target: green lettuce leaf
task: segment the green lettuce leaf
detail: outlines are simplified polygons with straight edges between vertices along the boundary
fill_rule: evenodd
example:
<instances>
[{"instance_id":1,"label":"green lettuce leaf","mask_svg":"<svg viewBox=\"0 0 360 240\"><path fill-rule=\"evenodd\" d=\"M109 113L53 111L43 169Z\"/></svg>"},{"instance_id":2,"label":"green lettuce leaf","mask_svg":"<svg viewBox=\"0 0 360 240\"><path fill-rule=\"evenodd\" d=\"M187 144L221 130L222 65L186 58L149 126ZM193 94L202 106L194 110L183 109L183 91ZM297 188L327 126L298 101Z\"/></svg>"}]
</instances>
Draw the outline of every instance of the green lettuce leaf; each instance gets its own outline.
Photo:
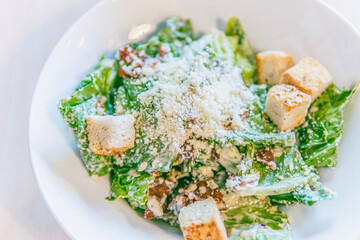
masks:
<instances>
[{"instance_id":1,"label":"green lettuce leaf","mask_svg":"<svg viewBox=\"0 0 360 240\"><path fill-rule=\"evenodd\" d=\"M151 37L146 43L140 44L135 44L131 45L137 50L140 51L144 50L146 54L155 57L159 50L159 46L162 44L166 44L170 47L171 51L175 56L179 56L182 48L193 40L194 35L192 25L190 20L182 20L184 19L173 17L175 18L168 18L165 22L165 26L156 34Z\"/></svg>"},{"instance_id":2,"label":"green lettuce leaf","mask_svg":"<svg viewBox=\"0 0 360 240\"><path fill-rule=\"evenodd\" d=\"M254 225L248 229L241 229L239 230L229 237L229 240L288 240L292 239L292 233L290 229L276 230L260 224L256 224Z\"/></svg>"},{"instance_id":3,"label":"green lettuce leaf","mask_svg":"<svg viewBox=\"0 0 360 240\"><path fill-rule=\"evenodd\" d=\"M127 79L124 79L123 82L122 86L118 89L115 95L115 115L119 115L125 112L139 111L143 109L144 108L149 108L152 106L141 106L141 104L138 98L138 95L150 89L153 83L149 82L142 84L136 84L136 81L131 80Z\"/></svg>"},{"instance_id":4,"label":"green lettuce leaf","mask_svg":"<svg viewBox=\"0 0 360 240\"><path fill-rule=\"evenodd\" d=\"M238 137L236 144L246 145L247 144L252 144L258 146L265 146L274 145L287 147L288 146L292 146L294 145L296 140L295 135L295 134L291 132L269 133L263 133L259 131L253 130L250 128L246 129L245 129L241 132L237 132L233 134Z\"/></svg>"},{"instance_id":5,"label":"green lettuce leaf","mask_svg":"<svg viewBox=\"0 0 360 240\"><path fill-rule=\"evenodd\" d=\"M307 166L303 161L297 149L296 145L291 147L275 147L273 151L277 169L271 169L263 163L256 160L256 152L258 148L250 145L243 147L239 147L240 153L244 155L242 158L243 159L236 168L238 169L236 180L227 179L227 185L228 189L244 196L257 195L274 195L286 193L293 191L304 185L306 185L318 178L314 170ZM248 181L249 179L255 182L252 184L246 184L243 186L236 184L241 181Z\"/></svg>"},{"instance_id":6,"label":"green lettuce leaf","mask_svg":"<svg viewBox=\"0 0 360 240\"><path fill-rule=\"evenodd\" d=\"M281 194L277 195L269 196L271 200L272 203L289 205L295 203L300 203L311 206L312 205L319 201L324 200L331 200L335 199L336 195L336 193L324 187L320 184L321 183L317 181L312 184L311 183L307 185L289 193Z\"/></svg>"},{"instance_id":7,"label":"green lettuce leaf","mask_svg":"<svg viewBox=\"0 0 360 240\"><path fill-rule=\"evenodd\" d=\"M74 136L83 161L90 175L94 174L100 176L106 175L112 167L112 157L95 154L89 149L89 143L86 130L86 120L88 116L102 114L111 114L113 111L114 93L119 83L117 75L118 68L118 64L116 60L108 59L102 57L98 65L80 84L76 92L60 101L58 108L65 122L72 132Z\"/></svg>"},{"instance_id":8,"label":"green lettuce leaf","mask_svg":"<svg viewBox=\"0 0 360 240\"><path fill-rule=\"evenodd\" d=\"M228 208L228 210L222 213L224 218L224 222L230 239L253 239L251 238L240 238L245 236L238 231L248 230L258 225L263 226L252 233L258 234L262 231L267 232L267 230L274 235L277 231L280 237L284 230L288 231L288 236L291 236L291 231L289 225L289 221L285 213L278 210L276 206L272 206L268 197L242 197L233 193L231 193L224 196L224 200Z\"/></svg>"},{"instance_id":9,"label":"green lettuce leaf","mask_svg":"<svg viewBox=\"0 0 360 240\"><path fill-rule=\"evenodd\" d=\"M251 48L248 40L239 19L235 17L231 17L226 24L225 33L229 41L233 46L235 50L234 55L236 65L242 69L242 76L245 83L248 86L255 82L256 82L256 75L257 71L256 64L255 55Z\"/></svg>"},{"instance_id":10,"label":"green lettuce leaf","mask_svg":"<svg viewBox=\"0 0 360 240\"><path fill-rule=\"evenodd\" d=\"M297 128L296 132L299 146L299 150L305 162L309 165L316 167L335 167L337 164L337 155L339 143L342 137L343 119L343 114L344 108L350 101L358 86L358 84L349 90L344 89L342 90L338 89L335 84L331 84L313 103L310 108L305 124Z\"/></svg>"},{"instance_id":11,"label":"green lettuce leaf","mask_svg":"<svg viewBox=\"0 0 360 240\"><path fill-rule=\"evenodd\" d=\"M145 171L150 172L154 171L169 172L173 162L176 160L177 156L172 156L168 150L160 140L145 142L145 133L142 127L146 124L156 125L156 119L154 116L153 106L150 104L149 106L141 105L138 95L151 88L152 83L150 82L139 84L132 80L124 79L123 84L118 90L115 96L115 115L120 115L120 114L137 112L135 128L135 146L124 153L125 155L122 160L124 166L128 167L137 168L139 164L143 163L141 171ZM152 149L157 149L155 153Z\"/></svg>"},{"instance_id":12,"label":"green lettuce leaf","mask_svg":"<svg viewBox=\"0 0 360 240\"><path fill-rule=\"evenodd\" d=\"M148 197L147 192L149 186L156 177L143 172L138 172L134 169L123 167L117 166L119 165L115 165L110 174L111 190L110 196L106 200L115 200L119 198L124 198L128 199L128 201L132 203L133 207L145 208L145 205Z\"/></svg>"}]
</instances>

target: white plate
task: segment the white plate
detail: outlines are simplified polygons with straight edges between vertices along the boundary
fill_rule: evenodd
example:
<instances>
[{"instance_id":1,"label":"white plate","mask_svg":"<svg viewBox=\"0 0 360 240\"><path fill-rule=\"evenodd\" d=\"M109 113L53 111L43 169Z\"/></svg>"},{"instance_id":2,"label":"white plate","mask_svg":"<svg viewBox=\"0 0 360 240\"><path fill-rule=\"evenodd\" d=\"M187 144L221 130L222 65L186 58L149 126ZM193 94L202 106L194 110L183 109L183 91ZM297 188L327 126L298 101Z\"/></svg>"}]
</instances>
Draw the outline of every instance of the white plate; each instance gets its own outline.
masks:
<instances>
[{"instance_id":1,"label":"white plate","mask_svg":"<svg viewBox=\"0 0 360 240\"><path fill-rule=\"evenodd\" d=\"M121 45L129 42L128 35L131 30L142 24L149 24L154 27L168 16L182 16L192 20L196 30L205 32L214 27L223 27L226 20L233 15L240 18L249 37L251 44L256 51L277 49L287 51L293 54L297 60L306 56L311 56L317 59L327 67L334 76L334 81L341 86L347 86L360 76L360 39L358 34L343 18L320 2L308 0L299 1L279 0L224 0L220 1L198 0L158 0L154 1L138 0L109 0L100 3L83 16L65 35L58 44L47 61L40 78L34 95L30 119L29 134L32 164L41 191L54 216L70 237L77 239L181 239L181 232L157 221L148 221L122 201L109 202L104 199L108 194L109 188L108 176L95 180L89 177L80 160L74 141L57 110L57 104L59 99L71 93L87 70L96 63L100 55L106 51L114 51ZM359 203L360 195L359 179L360 159L360 110L360 99L358 95L347 109L344 136L339 154L339 167L335 170L328 170L322 173L322 179L325 185L337 191L339 196L336 200L320 202L311 207L293 207L288 211L292 217L294 236L298 239L359 239L360 235L359 221L360 211Z\"/></svg>"}]
</instances>

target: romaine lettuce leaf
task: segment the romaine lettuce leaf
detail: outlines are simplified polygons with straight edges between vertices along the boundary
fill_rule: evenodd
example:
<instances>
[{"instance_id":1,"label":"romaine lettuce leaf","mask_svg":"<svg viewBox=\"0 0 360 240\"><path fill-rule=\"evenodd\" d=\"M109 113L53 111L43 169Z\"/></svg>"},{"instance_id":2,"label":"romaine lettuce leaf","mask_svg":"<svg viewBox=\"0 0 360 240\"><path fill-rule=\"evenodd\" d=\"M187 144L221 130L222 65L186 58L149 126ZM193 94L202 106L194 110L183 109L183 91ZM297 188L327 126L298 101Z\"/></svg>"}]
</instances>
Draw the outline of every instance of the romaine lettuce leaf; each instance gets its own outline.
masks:
<instances>
[{"instance_id":1,"label":"romaine lettuce leaf","mask_svg":"<svg viewBox=\"0 0 360 240\"><path fill-rule=\"evenodd\" d=\"M275 230L264 225L258 224L254 225L248 229L241 229L239 230L229 237L229 240L288 240L292 239L292 233L290 229L288 228L281 230Z\"/></svg>"},{"instance_id":2,"label":"romaine lettuce leaf","mask_svg":"<svg viewBox=\"0 0 360 240\"><path fill-rule=\"evenodd\" d=\"M243 131L234 133L234 135L238 137L239 138L236 138L235 144L242 144L240 145L252 144L258 146L265 146L274 145L281 146L285 147L294 145L296 140L295 135L295 134L291 132L269 133L264 133L260 131L253 130L252 128L247 128L249 129L244 129Z\"/></svg>"},{"instance_id":3,"label":"romaine lettuce leaf","mask_svg":"<svg viewBox=\"0 0 360 240\"><path fill-rule=\"evenodd\" d=\"M150 106L141 106L141 104L138 98L138 95L145 91L149 90L152 84L153 83L149 82L142 84L138 84L134 81L130 79L124 79L123 82L122 86L118 89L115 95L115 115L119 115L125 112L130 112L143 110L141 109L146 108L152 107Z\"/></svg>"},{"instance_id":4,"label":"romaine lettuce leaf","mask_svg":"<svg viewBox=\"0 0 360 240\"><path fill-rule=\"evenodd\" d=\"M299 127L295 130L297 135L299 150L306 164L316 167L334 167L337 163L337 156L338 146L342 136L343 121L343 114L344 108L351 99L356 90L358 85L354 86L349 90L344 89L342 90L338 89L335 84L331 84L313 103L310 108L305 124Z\"/></svg>"},{"instance_id":5,"label":"romaine lettuce leaf","mask_svg":"<svg viewBox=\"0 0 360 240\"><path fill-rule=\"evenodd\" d=\"M95 105L98 101L97 97L93 97L79 104L72 106L59 106L60 113L62 114L64 120L67 125L71 130L75 138L80 154L85 165L90 175L97 174L95 175L102 176L108 173L112 166L111 156L107 156L95 154L89 149L89 142L87 137L86 126L86 118L91 115L98 115L98 110Z\"/></svg>"},{"instance_id":6,"label":"romaine lettuce leaf","mask_svg":"<svg viewBox=\"0 0 360 240\"><path fill-rule=\"evenodd\" d=\"M144 164L138 170L150 172L155 171L166 172L170 171L171 166L177 156L172 156L169 151L165 148L163 143L159 140L155 141L145 142L145 138L146 132L144 132L142 127L146 124L156 125L156 117L154 117L154 113L152 105L146 106L141 104L138 98L139 94L150 89L152 83L148 82L143 84L137 84L135 81L124 79L123 84L118 90L115 96L115 115L127 113L136 113L135 136L135 146L127 151L126 151L122 161L123 166L137 168L140 164Z\"/></svg>"},{"instance_id":7,"label":"romaine lettuce leaf","mask_svg":"<svg viewBox=\"0 0 360 240\"><path fill-rule=\"evenodd\" d=\"M246 236L238 230L242 231L251 229L258 225L262 226L255 231L252 231L255 236L264 230L264 232L271 229L269 233L275 234L277 231L279 236L281 236L283 231L288 232L286 236L291 236L291 231L289 225L289 221L285 213L278 210L276 206L272 206L268 197L263 196L261 197L242 197L233 193L224 195L224 200L228 208L228 210L222 213L224 218L224 222L229 235L230 235L230 239L253 239L251 238L241 238Z\"/></svg>"},{"instance_id":8,"label":"romaine lettuce leaf","mask_svg":"<svg viewBox=\"0 0 360 240\"><path fill-rule=\"evenodd\" d=\"M184 20L180 18L174 18L168 18L165 22L165 26L156 34L151 37L146 43L140 44L131 44L136 50L140 51L144 50L146 54L155 57L159 50L159 46L162 44L166 44L170 47L171 51L175 56L179 56L180 53L183 46L189 44L193 39L194 35L192 25L190 20Z\"/></svg>"},{"instance_id":9,"label":"romaine lettuce leaf","mask_svg":"<svg viewBox=\"0 0 360 240\"><path fill-rule=\"evenodd\" d=\"M145 205L148 197L147 192L149 186L156 177L143 172L138 172L134 169L123 167L117 166L119 165L115 165L110 174L111 190L110 196L106 200L115 200L119 198L127 198L133 205L133 207L137 207L145 209Z\"/></svg>"},{"instance_id":10,"label":"romaine lettuce leaf","mask_svg":"<svg viewBox=\"0 0 360 240\"><path fill-rule=\"evenodd\" d=\"M229 41L233 46L235 50L234 53L235 65L239 66L242 71L242 76L245 84L249 86L256 81L256 72L257 74L255 55L251 48L248 40L239 19L235 17L231 17L228 21L225 29L225 33Z\"/></svg>"},{"instance_id":11,"label":"romaine lettuce leaf","mask_svg":"<svg viewBox=\"0 0 360 240\"><path fill-rule=\"evenodd\" d=\"M244 196L257 195L273 195L287 193L293 191L301 186L306 185L318 177L314 171L304 163L297 149L296 145L291 147L280 147L278 146L273 149L274 161L276 165L276 169L272 169L262 162L257 161L256 153L258 148L250 145L246 145L248 146L239 148L241 153L246 155L244 160L237 166L238 171L236 179L227 179L227 185L228 189ZM251 178L251 184L247 184L246 182L250 181Z\"/></svg>"},{"instance_id":12,"label":"romaine lettuce leaf","mask_svg":"<svg viewBox=\"0 0 360 240\"><path fill-rule=\"evenodd\" d=\"M283 204L289 205L290 204L296 203L300 203L311 206L312 205L319 201L324 200L332 200L336 197L336 193L324 187L318 182L313 185L306 185L303 187L289 193L281 194L277 195L269 196L271 200L272 203Z\"/></svg>"},{"instance_id":13,"label":"romaine lettuce leaf","mask_svg":"<svg viewBox=\"0 0 360 240\"><path fill-rule=\"evenodd\" d=\"M96 69L85 78L81 83L76 92L60 101L58 108L65 122L72 132L74 136L83 161L90 175L95 174L99 176L106 175L112 167L112 157L95 154L89 149L89 143L86 131L86 118L91 115L106 114L111 114L113 111L113 94L119 83L117 75L118 65L116 60L108 59L102 57Z\"/></svg>"}]
</instances>

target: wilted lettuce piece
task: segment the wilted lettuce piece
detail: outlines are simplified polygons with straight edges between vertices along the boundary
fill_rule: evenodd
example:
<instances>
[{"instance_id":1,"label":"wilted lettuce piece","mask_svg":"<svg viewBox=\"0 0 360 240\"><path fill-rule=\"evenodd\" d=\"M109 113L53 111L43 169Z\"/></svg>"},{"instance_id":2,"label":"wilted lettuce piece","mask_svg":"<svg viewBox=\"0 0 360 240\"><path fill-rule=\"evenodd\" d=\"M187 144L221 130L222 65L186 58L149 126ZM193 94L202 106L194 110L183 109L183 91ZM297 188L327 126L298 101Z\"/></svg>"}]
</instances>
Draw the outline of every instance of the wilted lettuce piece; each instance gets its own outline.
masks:
<instances>
[{"instance_id":1,"label":"wilted lettuce piece","mask_svg":"<svg viewBox=\"0 0 360 240\"><path fill-rule=\"evenodd\" d=\"M95 97L94 97L74 106L64 106L59 105L59 109L67 126L70 128L75 139L81 156L84 163L90 175L95 174L99 176L102 176L107 174L111 168L111 156L107 156L95 154L89 149L89 141L87 136L86 127L86 118L91 115L98 115L98 108L96 108L96 104L99 100Z\"/></svg>"},{"instance_id":2,"label":"wilted lettuce piece","mask_svg":"<svg viewBox=\"0 0 360 240\"><path fill-rule=\"evenodd\" d=\"M272 150L271 156L273 159L266 164L263 162L259 161L259 151L270 151L269 148L265 148L259 149L248 144L243 151L246 155L246 160L244 161L237 167L239 170L236 177L228 179L226 184L229 190L244 196L257 195L273 195L291 192L297 189L301 186L306 185L314 179L318 177L311 168L304 163L297 149L296 145L291 147L276 147Z\"/></svg>"},{"instance_id":3,"label":"wilted lettuce piece","mask_svg":"<svg viewBox=\"0 0 360 240\"><path fill-rule=\"evenodd\" d=\"M273 231L279 231L279 236L281 231L287 230L290 237L291 235L291 231L289 227L289 221L285 213L278 210L276 206L272 206L268 197L242 197L233 193L224 195L224 200L228 208L228 211L223 212L224 222L229 235L231 239L239 239L233 237L239 236L239 230L248 230L259 224L262 228L256 229L259 231L263 229L271 229ZM253 232L257 234L257 231Z\"/></svg>"},{"instance_id":4,"label":"wilted lettuce piece","mask_svg":"<svg viewBox=\"0 0 360 240\"><path fill-rule=\"evenodd\" d=\"M141 109L146 108L146 106L141 106L141 104L138 98L138 95L150 89L151 84L153 83L149 82L142 84L137 84L136 81L125 79L124 78L123 84L117 91L115 95L115 115L120 114L124 112L130 112L134 110L138 111Z\"/></svg>"},{"instance_id":5,"label":"wilted lettuce piece","mask_svg":"<svg viewBox=\"0 0 360 240\"><path fill-rule=\"evenodd\" d=\"M236 141L241 141L238 143L242 145L247 144L253 144L259 146L275 145L283 147L289 146L293 146L295 143L295 134L291 132L269 133L264 133L259 131L255 131L250 128L249 129L245 129L241 132L237 132L236 135L240 138Z\"/></svg>"},{"instance_id":6,"label":"wilted lettuce piece","mask_svg":"<svg viewBox=\"0 0 360 240\"><path fill-rule=\"evenodd\" d=\"M311 206L312 205L319 201L324 200L332 200L336 197L336 193L326 188L322 187L322 186L318 181L317 184L313 184L313 185L310 184L296 190L292 192L278 195L270 196L271 202L279 204L285 204L287 205L295 203L300 203Z\"/></svg>"},{"instance_id":7,"label":"wilted lettuce piece","mask_svg":"<svg viewBox=\"0 0 360 240\"><path fill-rule=\"evenodd\" d=\"M58 108L65 122L72 132L74 136L83 161L90 175L95 174L99 176L106 175L112 167L112 157L95 154L89 149L89 143L86 131L86 118L91 115L111 114L113 111L113 94L118 84L117 73L118 65L116 60L106 59L102 57L98 65L93 72L88 75L80 84L76 92L60 101Z\"/></svg>"},{"instance_id":8,"label":"wilted lettuce piece","mask_svg":"<svg viewBox=\"0 0 360 240\"><path fill-rule=\"evenodd\" d=\"M295 133L288 131L284 132L280 132L274 124L270 120L265 113L265 106L266 96L268 88L266 85L258 85L253 84L249 88L253 94L253 100L249 106L249 110L245 118L248 124L248 128L244 129L240 132L235 133L233 137L238 137L243 140L243 143L239 143L234 142L235 145L241 144L242 145L250 143L259 146L272 146L277 145L282 147L291 146L295 145L296 141Z\"/></svg>"},{"instance_id":9,"label":"wilted lettuce piece","mask_svg":"<svg viewBox=\"0 0 360 240\"><path fill-rule=\"evenodd\" d=\"M234 62L235 57L234 53L235 49L233 45L231 44L226 35L222 32L217 30L213 30L208 36L211 36L212 38L209 42L209 47L214 51L214 55L219 59L225 61L229 61L233 63L231 64L235 64L235 60ZM205 38L207 37L206 35Z\"/></svg>"},{"instance_id":10,"label":"wilted lettuce piece","mask_svg":"<svg viewBox=\"0 0 360 240\"><path fill-rule=\"evenodd\" d=\"M119 165L115 165L110 174L111 190L110 196L106 200L115 200L119 198L125 198L135 207L144 208L148 197L147 192L149 186L156 177L143 172L138 172L134 169L123 167L117 166Z\"/></svg>"},{"instance_id":11,"label":"wilted lettuce piece","mask_svg":"<svg viewBox=\"0 0 360 240\"><path fill-rule=\"evenodd\" d=\"M256 71L257 73L255 55L251 48L248 40L239 19L235 17L231 17L228 21L225 29L225 33L229 41L233 46L235 50L234 52L235 56L234 55L236 65L242 69L242 73L243 79L246 85L250 85L256 81Z\"/></svg>"},{"instance_id":12,"label":"wilted lettuce piece","mask_svg":"<svg viewBox=\"0 0 360 240\"><path fill-rule=\"evenodd\" d=\"M311 106L305 123L296 130L300 152L306 164L316 167L334 167L337 163L337 156L338 146L342 136L343 121L343 112L344 108L351 99L356 90L358 85L354 86L349 90L344 89L342 90L338 89L335 84L331 84L324 92L321 96L316 99Z\"/></svg>"},{"instance_id":13,"label":"wilted lettuce piece","mask_svg":"<svg viewBox=\"0 0 360 240\"><path fill-rule=\"evenodd\" d=\"M136 116L135 133L135 146L131 149L127 150L122 160L124 166L129 167L136 168L140 167L140 170L150 172L154 171L169 172L172 164L177 156L172 156L169 151L160 140L152 141L146 141L145 137L147 133L143 130L144 126L149 125L156 125L156 118L151 104L148 106L141 104L138 98L139 94L146 91L151 87L152 83L150 82L139 84L131 80L124 79L123 85L118 90L115 97L115 115L120 114L137 112Z\"/></svg>"},{"instance_id":14,"label":"wilted lettuce piece","mask_svg":"<svg viewBox=\"0 0 360 240\"><path fill-rule=\"evenodd\" d=\"M185 45L189 44L193 39L193 34L194 36L192 25L190 20L184 20L180 18L172 17L174 18L168 18L165 22L165 27L161 29L158 33L152 36L146 43L142 44L134 44L134 48L139 51L144 50L146 54L155 57L159 50L159 46L162 44L166 44L170 47L171 51L175 56L179 56L181 48Z\"/></svg>"},{"instance_id":15,"label":"wilted lettuce piece","mask_svg":"<svg viewBox=\"0 0 360 240\"><path fill-rule=\"evenodd\" d=\"M254 225L248 229L243 229L239 230L229 237L229 240L288 240L292 239L292 233L290 229L288 228L281 230L275 230L264 225L258 224Z\"/></svg>"}]
</instances>

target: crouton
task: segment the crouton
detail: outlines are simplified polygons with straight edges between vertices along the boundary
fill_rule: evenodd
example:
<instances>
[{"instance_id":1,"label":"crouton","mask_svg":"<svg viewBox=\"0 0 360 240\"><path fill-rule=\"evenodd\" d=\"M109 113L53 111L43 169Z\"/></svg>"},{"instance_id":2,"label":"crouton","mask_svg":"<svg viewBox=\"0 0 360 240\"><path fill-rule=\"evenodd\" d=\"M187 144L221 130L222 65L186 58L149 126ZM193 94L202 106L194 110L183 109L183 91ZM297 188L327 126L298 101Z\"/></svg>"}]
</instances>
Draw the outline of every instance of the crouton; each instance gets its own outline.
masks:
<instances>
[{"instance_id":1,"label":"crouton","mask_svg":"<svg viewBox=\"0 0 360 240\"><path fill-rule=\"evenodd\" d=\"M256 60L258 71L258 83L264 84L275 85L280 83L280 80L283 73L294 65L294 61L292 56L286 52L278 51L265 51L257 54L256 56Z\"/></svg>"},{"instance_id":2,"label":"crouton","mask_svg":"<svg viewBox=\"0 0 360 240\"><path fill-rule=\"evenodd\" d=\"M216 203L213 198L208 198L208 199L196 202L180 209L179 220L181 229L183 233L185 240L222 240L227 239L226 230L222 219Z\"/></svg>"},{"instance_id":3,"label":"crouton","mask_svg":"<svg viewBox=\"0 0 360 240\"><path fill-rule=\"evenodd\" d=\"M90 150L96 154L107 155L113 155L119 152L127 150L133 147L135 138L134 119L133 115L111 116L96 116L94 115L87 118L87 130L89 142L89 146Z\"/></svg>"},{"instance_id":4,"label":"crouton","mask_svg":"<svg viewBox=\"0 0 360 240\"><path fill-rule=\"evenodd\" d=\"M325 67L323 67L320 63L313 59L309 57L303 59L293 67L284 72L282 76L281 83L292 85L296 87L301 91L311 96L312 102L328 87L332 80L332 77Z\"/></svg>"},{"instance_id":5,"label":"crouton","mask_svg":"<svg viewBox=\"0 0 360 240\"><path fill-rule=\"evenodd\" d=\"M302 92L295 87L290 85L282 84L281 85L277 85L271 88L268 93L265 106L267 114L271 119L278 127L282 131L290 129L300 125L305 122L305 116L307 115L307 111L311 101L311 97L307 94Z\"/></svg>"}]
</instances>

